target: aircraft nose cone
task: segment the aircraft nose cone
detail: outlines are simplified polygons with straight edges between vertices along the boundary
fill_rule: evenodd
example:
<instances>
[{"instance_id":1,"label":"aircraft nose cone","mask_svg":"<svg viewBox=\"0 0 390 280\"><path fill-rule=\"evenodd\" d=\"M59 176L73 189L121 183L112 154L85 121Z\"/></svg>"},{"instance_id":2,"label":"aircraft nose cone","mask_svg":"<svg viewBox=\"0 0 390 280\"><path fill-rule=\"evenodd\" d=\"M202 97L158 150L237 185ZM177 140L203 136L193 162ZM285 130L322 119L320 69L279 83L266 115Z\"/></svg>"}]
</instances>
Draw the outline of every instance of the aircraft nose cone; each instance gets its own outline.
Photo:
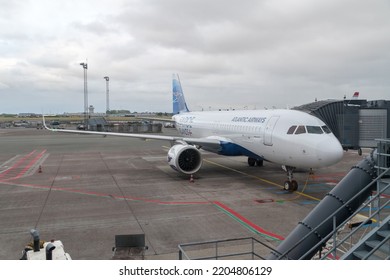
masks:
<instances>
[{"instance_id":1,"label":"aircraft nose cone","mask_svg":"<svg viewBox=\"0 0 390 280\"><path fill-rule=\"evenodd\" d=\"M327 166L332 165L338 162L342 159L343 155L343 150L341 145L338 140L334 137L332 139L328 139L327 141L322 142L317 145L317 154L318 158L322 163L323 165Z\"/></svg>"}]
</instances>

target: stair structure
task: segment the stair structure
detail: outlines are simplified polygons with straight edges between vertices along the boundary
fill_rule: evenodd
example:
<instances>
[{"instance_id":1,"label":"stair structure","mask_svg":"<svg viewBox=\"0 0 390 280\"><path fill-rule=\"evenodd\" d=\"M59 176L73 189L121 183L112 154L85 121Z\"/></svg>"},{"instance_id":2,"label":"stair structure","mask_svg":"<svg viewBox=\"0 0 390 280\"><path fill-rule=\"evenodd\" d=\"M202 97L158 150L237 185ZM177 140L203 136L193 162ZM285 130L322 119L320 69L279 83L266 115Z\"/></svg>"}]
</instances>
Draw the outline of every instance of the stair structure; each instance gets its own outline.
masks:
<instances>
[{"instance_id":1,"label":"stair structure","mask_svg":"<svg viewBox=\"0 0 390 280\"><path fill-rule=\"evenodd\" d=\"M390 216L383 220L381 226L377 227L372 230L354 246L346 253L340 259L347 260L364 260L368 259L371 260L379 260L390 259Z\"/></svg>"},{"instance_id":2,"label":"stair structure","mask_svg":"<svg viewBox=\"0 0 390 280\"><path fill-rule=\"evenodd\" d=\"M380 213L373 218L379 221L378 226L374 228L341 257L341 259L352 260L379 260L390 259L390 216L389 216L381 221ZM377 154L378 158L376 167L378 171L376 172L379 174L385 171L385 173L377 183L377 193L382 195L381 196L378 201L389 200L390 188L388 187L390 184L390 175L387 171L390 165L390 141L388 140L379 140L378 145ZM380 204L384 204L379 202Z\"/></svg>"},{"instance_id":3,"label":"stair structure","mask_svg":"<svg viewBox=\"0 0 390 280\"><path fill-rule=\"evenodd\" d=\"M390 143L390 139L379 139L378 148L370 153L370 155L351 168L351 170L326 196L286 238L266 259L378 259L383 260L390 259Z\"/></svg>"}]
</instances>

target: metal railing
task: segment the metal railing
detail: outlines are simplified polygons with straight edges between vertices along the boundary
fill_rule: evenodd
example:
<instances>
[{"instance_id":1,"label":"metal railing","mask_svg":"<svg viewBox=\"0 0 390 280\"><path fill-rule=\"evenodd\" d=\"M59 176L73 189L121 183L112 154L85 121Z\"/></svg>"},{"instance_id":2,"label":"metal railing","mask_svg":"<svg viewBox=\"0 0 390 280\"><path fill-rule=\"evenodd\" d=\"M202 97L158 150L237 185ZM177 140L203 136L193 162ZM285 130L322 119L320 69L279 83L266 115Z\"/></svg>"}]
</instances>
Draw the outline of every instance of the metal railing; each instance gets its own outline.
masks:
<instances>
[{"instance_id":1,"label":"metal railing","mask_svg":"<svg viewBox=\"0 0 390 280\"><path fill-rule=\"evenodd\" d=\"M334 237L337 233L337 231L344 227L348 220L360 212L366 205L362 205L354 212L349 216L349 219L347 219L338 226L333 228L333 229L329 234L324 237L302 256L299 259L303 259L315 250L321 245L325 244L327 240L329 240L332 236ZM332 218L334 226L336 221L334 221L336 215L341 211L342 211L345 206L343 205L336 210L331 216L326 219L300 239L296 244L283 254L279 255L278 259L284 259L288 258L288 254L294 249L298 246L304 241L311 235L317 231L317 230ZM347 205L358 197L369 188L372 188L373 184L377 183L378 180L388 172L390 171L390 168L389 168L384 172L376 179L369 184L349 200L346 203ZM359 228L361 227L380 211L386 207L390 202L388 201L369 218L358 227ZM390 189L390 184L389 184L373 197L368 202L372 201L376 199L384 192L388 189ZM322 259L326 258L331 252L335 252L340 242L335 244L335 248L325 255L327 256L323 256ZM357 231L357 227L354 231L355 232Z\"/></svg>"},{"instance_id":2,"label":"metal railing","mask_svg":"<svg viewBox=\"0 0 390 280\"><path fill-rule=\"evenodd\" d=\"M381 204L381 198L384 193L390 189L390 183L383 183L383 178L390 175L390 140L379 140L378 148L382 144L385 148L385 152L378 149L377 156L378 157L376 169L379 176L363 188L343 205L336 209L333 214L323 221L317 226L313 228L287 251L282 254L267 244L251 237L247 238L230 239L215 241L192 243L179 245L179 259L195 260L244 258L257 259L265 259L257 251L262 250L258 247L266 248L277 255L279 259L289 259L288 254L303 242L325 224L333 221L333 229L302 256L298 259L304 259L319 248L324 248L328 240L332 240L332 247L325 252L320 251L320 259L337 259L337 251L344 246L347 241L352 239L359 231L375 220L374 216L380 224L380 214L390 203L390 199L386 198L386 202ZM377 184L376 194L372 196L347 218L337 226L336 215L345 208L345 206L350 204L369 190L375 190L374 184ZM350 222L351 218L357 215L366 207L377 201L378 208L373 212L370 215L343 238L338 240L338 232L346 226ZM380 244L387 241L385 238ZM375 253L374 249L371 254Z\"/></svg>"},{"instance_id":3,"label":"metal railing","mask_svg":"<svg viewBox=\"0 0 390 280\"><path fill-rule=\"evenodd\" d=\"M267 249L275 251L276 250L267 244L252 237L247 238L242 238L219 240L204 242L181 244L179 246L179 260L187 259L188 260L202 260L241 259L260 259L264 260L265 258L261 256L259 251L266 246Z\"/></svg>"},{"instance_id":4,"label":"metal railing","mask_svg":"<svg viewBox=\"0 0 390 280\"><path fill-rule=\"evenodd\" d=\"M383 205L379 206L380 204L381 195L390 189L390 183L384 186L380 186L382 179L390 174L390 169L389 164L390 154L387 152L388 148L386 148L386 152L384 154L380 149L377 153L378 159L378 166L374 166L377 168L378 172L383 171L379 176L360 191L346 202L345 205L340 206L335 212L304 236L287 251L283 254L278 254L278 259L288 259L288 254L303 242L311 235L316 232L319 228L332 219L333 221L333 230L319 241L308 251L299 259L304 259L320 247L323 247L329 239L333 238L333 248L329 249L324 255L319 258L324 259L329 258L330 254L332 254L332 259L337 258L337 250L349 239L363 227L372 221L372 220L376 215L380 219L380 214L390 203L389 198ZM341 229L349 222L351 218L358 214L367 205L375 201L378 201L378 209L368 217L364 221L341 240L337 240L337 232ZM347 205L348 205L369 189L375 189L374 184L377 184L377 190L375 195L370 198L367 202L362 205L347 218L347 219L337 226L336 215ZM385 143L385 147L390 147L390 140L379 140L378 148L381 144Z\"/></svg>"},{"instance_id":5,"label":"metal railing","mask_svg":"<svg viewBox=\"0 0 390 280\"><path fill-rule=\"evenodd\" d=\"M384 210L390 203L390 199L381 206L363 221L348 234L343 238L337 241L337 233L348 221L344 221L342 224L335 228L333 230L330 234L323 239L328 238L333 234L333 248L331 249L322 256L321 259L327 259L332 253L332 259L337 259L337 249L354 236L362 229L373 220L375 216L380 214L380 212ZM379 200L381 195L387 190L390 189L390 183L380 192L376 192L378 193L370 198L367 203L358 208L353 215L353 216L360 212L366 205L372 203L376 200ZM376 251L372 251L371 255L372 254ZM378 221L378 225L381 223Z\"/></svg>"}]
</instances>

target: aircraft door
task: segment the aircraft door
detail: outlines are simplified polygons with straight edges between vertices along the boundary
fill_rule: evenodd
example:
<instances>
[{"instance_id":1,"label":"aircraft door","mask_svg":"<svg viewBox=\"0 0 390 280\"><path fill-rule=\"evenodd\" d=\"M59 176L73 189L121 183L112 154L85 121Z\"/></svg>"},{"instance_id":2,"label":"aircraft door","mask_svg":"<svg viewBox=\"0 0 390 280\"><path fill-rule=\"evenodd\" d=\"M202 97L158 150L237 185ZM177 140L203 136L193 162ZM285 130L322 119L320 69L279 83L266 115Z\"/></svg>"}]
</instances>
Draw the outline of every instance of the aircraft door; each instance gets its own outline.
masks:
<instances>
[{"instance_id":1,"label":"aircraft door","mask_svg":"<svg viewBox=\"0 0 390 280\"><path fill-rule=\"evenodd\" d=\"M264 145L272 146L273 145L272 140L272 135L276 124L280 117L278 116L272 116L268 121L265 127L264 134Z\"/></svg>"}]
</instances>

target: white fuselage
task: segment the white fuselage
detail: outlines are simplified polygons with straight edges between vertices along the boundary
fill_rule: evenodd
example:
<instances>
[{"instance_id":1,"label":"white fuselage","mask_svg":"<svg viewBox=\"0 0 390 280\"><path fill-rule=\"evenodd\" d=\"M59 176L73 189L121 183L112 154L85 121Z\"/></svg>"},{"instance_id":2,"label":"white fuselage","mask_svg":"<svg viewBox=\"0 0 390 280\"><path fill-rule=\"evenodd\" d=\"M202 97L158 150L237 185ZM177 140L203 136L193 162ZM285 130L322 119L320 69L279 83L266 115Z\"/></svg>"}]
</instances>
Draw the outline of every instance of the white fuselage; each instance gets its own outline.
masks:
<instances>
[{"instance_id":1,"label":"white fuselage","mask_svg":"<svg viewBox=\"0 0 390 280\"><path fill-rule=\"evenodd\" d=\"M224 155L244 155L250 157L259 158L286 166L305 168L317 168L331 165L342 159L343 151L340 143L321 120L309 114L294 110L246 110L244 111L229 111L195 112L183 113L173 116L178 131L183 137L216 139L220 140L221 148L217 150L212 150L206 146L201 148Z\"/></svg>"}]
</instances>

